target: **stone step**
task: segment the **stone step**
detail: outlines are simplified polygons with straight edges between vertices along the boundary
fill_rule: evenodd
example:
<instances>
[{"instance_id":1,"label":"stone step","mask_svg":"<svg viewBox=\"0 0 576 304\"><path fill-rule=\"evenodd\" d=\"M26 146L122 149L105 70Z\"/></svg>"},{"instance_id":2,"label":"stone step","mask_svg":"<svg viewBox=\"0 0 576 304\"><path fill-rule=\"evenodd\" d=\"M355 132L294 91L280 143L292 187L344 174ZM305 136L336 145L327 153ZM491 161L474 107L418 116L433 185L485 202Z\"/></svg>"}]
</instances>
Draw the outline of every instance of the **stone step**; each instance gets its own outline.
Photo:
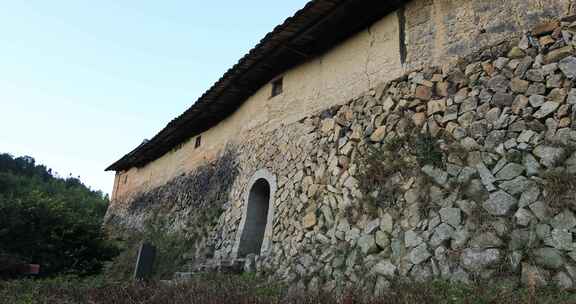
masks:
<instances>
[{"instance_id":1,"label":"stone step","mask_svg":"<svg viewBox=\"0 0 576 304\"><path fill-rule=\"evenodd\" d=\"M186 281L191 279L195 276L197 276L201 273L193 272L176 272L174 275L174 281Z\"/></svg>"},{"instance_id":2,"label":"stone step","mask_svg":"<svg viewBox=\"0 0 576 304\"><path fill-rule=\"evenodd\" d=\"M185 266L186 271L178 272L174 273L174 280L188 280L196 276L201 274L212 273L228 273L239 274L243 272L244 268L245 260L243 259L236 259L234 260L210 260L203 263L195 264L190 264Z\"/></svg>"}]
</instances>

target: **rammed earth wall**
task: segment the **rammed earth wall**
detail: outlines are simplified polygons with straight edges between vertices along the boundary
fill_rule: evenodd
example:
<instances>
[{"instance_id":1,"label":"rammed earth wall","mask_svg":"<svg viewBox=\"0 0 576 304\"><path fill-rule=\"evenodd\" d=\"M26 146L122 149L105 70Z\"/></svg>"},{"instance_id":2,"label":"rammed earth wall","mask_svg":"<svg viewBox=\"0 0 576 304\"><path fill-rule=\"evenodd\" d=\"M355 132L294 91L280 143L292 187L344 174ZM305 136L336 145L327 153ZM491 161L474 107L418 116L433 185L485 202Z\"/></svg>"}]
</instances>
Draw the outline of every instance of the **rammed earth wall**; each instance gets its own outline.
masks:
<instances>
[{"instance_id":1,"label":"rammed earth wall","mask_svg":"<svg viewBox=\"0 0 576 304\"><path fill-rule=\"evenodd\" d=\"M274 178L274 189L271 193L270 226L264 237L266 245L256 264L257 269L303 287L333 289L342 284L362 283L371 292L377 292L399 277L420 280L439 278L468 282L478 278L505 278L538 284L556 283L563 287L574 287L576 276L576 216L576 92L573 81L576 77L575 26L569 21L549 22L534 27L531 33L478 51L448 67L420 69L396 80L383 83L360 97L273 128L246 130L234 148L234 171L218 185L217 211L210 228L200 237L215 259L235 258L246 211L247 197L254 174L263 170ZM156 190L146 191L111 207L108 218L119 224L141 225L141 219L155 215L164 206L172 206L166 213L178 229L193 231L204 222L189 220L197 205L208 206L214 199L199 192L189 194L187 183L194 184L199 169L191 171ZM222 166L215 162L210 180L218 183Z\"/></svg>"}]
</instances>

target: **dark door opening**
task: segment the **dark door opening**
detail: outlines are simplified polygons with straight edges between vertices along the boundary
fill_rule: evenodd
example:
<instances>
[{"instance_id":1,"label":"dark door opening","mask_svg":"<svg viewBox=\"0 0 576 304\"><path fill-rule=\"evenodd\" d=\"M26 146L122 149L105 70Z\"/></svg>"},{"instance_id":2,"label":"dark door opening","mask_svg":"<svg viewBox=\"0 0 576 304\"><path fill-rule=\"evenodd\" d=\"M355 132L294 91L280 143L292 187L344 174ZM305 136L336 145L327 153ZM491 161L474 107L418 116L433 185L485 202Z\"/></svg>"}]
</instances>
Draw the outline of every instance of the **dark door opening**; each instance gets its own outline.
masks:
<instances>
[{"instance_id":1,"label":"dark door opening","mask_svg":"<svg viewBox=\"0 0 576 304\"><path fill-rule=\"evenodd\" d=\"M270 184L264 179L259 179L254 184L251 189L248 197L246 217L244 227L240 241L238 252L238 257L243 257L249 254L254 254L259 255L260 253L266 229L270 197Z\"/></svg>"}]
</instances>

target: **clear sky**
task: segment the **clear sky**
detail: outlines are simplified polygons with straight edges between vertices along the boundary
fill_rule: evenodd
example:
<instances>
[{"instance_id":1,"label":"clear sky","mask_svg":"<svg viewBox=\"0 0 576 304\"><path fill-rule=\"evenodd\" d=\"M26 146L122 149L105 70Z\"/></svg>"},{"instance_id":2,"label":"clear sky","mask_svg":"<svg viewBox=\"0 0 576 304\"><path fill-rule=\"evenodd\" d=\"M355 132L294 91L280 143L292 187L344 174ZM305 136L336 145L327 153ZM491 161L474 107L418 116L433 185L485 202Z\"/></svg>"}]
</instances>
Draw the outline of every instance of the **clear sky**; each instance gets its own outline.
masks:
<instances>
[{"instance_id":1,"label":"clear sky","mask_svg":"<svg viewBox=\"0 0 576 304\"><path fill-rule=\"evenodd\" d=\"M3 1L0 13L0 123L0 152L7 152L16 156L29 155L65 177L72 173L94 189L110 193L113 182L113 173L103 171L107 166L159 131L172 119L184 111L267 33L305 4L307 0L273 1L255 0L233 1L214 0L210 1L170 0L159 1L111 0L90 1L38 0L20 0L16 1Z\"/></svg>"}]
</instances>

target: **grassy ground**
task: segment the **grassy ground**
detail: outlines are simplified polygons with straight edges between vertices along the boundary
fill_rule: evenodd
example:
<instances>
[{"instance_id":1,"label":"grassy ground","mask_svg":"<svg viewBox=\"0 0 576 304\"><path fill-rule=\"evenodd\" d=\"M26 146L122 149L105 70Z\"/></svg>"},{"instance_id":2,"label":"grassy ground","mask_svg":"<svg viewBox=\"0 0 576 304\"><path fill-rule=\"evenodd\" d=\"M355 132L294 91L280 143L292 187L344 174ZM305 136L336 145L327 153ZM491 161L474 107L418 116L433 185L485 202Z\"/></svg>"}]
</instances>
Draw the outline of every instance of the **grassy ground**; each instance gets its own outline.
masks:
<instances>
[{"instance_id":1,"label":"grassy ground","mask_svg":"<svg viewBox=\"0 0 576 304\"><path fill-rule=\"evenodd\" d=\"M0 303L13 304L70 304L74 303L105 304L141 304L152 304L169 303L173 304L196 303L208 304L233 303L243 304L262 303L315 303L328 304L336 303L403 304L468 303L472 304L491 303L556 303L560 304L576 303L576 294L552 289L541 289L533 290L512 288L501 285L496 286L484 285L467 286L443 282L416 284L396 284L383 295L376 298L370 298L357 292L351 291L336 299L334 294L307 294L300 292L290 292L282 285L266 282L251 276L211 276L199 277L187 283L169 284L158 282L111 284L97 278L82 280L71 278L62 278L47 280L24 280L0 282Z\"/></svg>"}]
</instances>

